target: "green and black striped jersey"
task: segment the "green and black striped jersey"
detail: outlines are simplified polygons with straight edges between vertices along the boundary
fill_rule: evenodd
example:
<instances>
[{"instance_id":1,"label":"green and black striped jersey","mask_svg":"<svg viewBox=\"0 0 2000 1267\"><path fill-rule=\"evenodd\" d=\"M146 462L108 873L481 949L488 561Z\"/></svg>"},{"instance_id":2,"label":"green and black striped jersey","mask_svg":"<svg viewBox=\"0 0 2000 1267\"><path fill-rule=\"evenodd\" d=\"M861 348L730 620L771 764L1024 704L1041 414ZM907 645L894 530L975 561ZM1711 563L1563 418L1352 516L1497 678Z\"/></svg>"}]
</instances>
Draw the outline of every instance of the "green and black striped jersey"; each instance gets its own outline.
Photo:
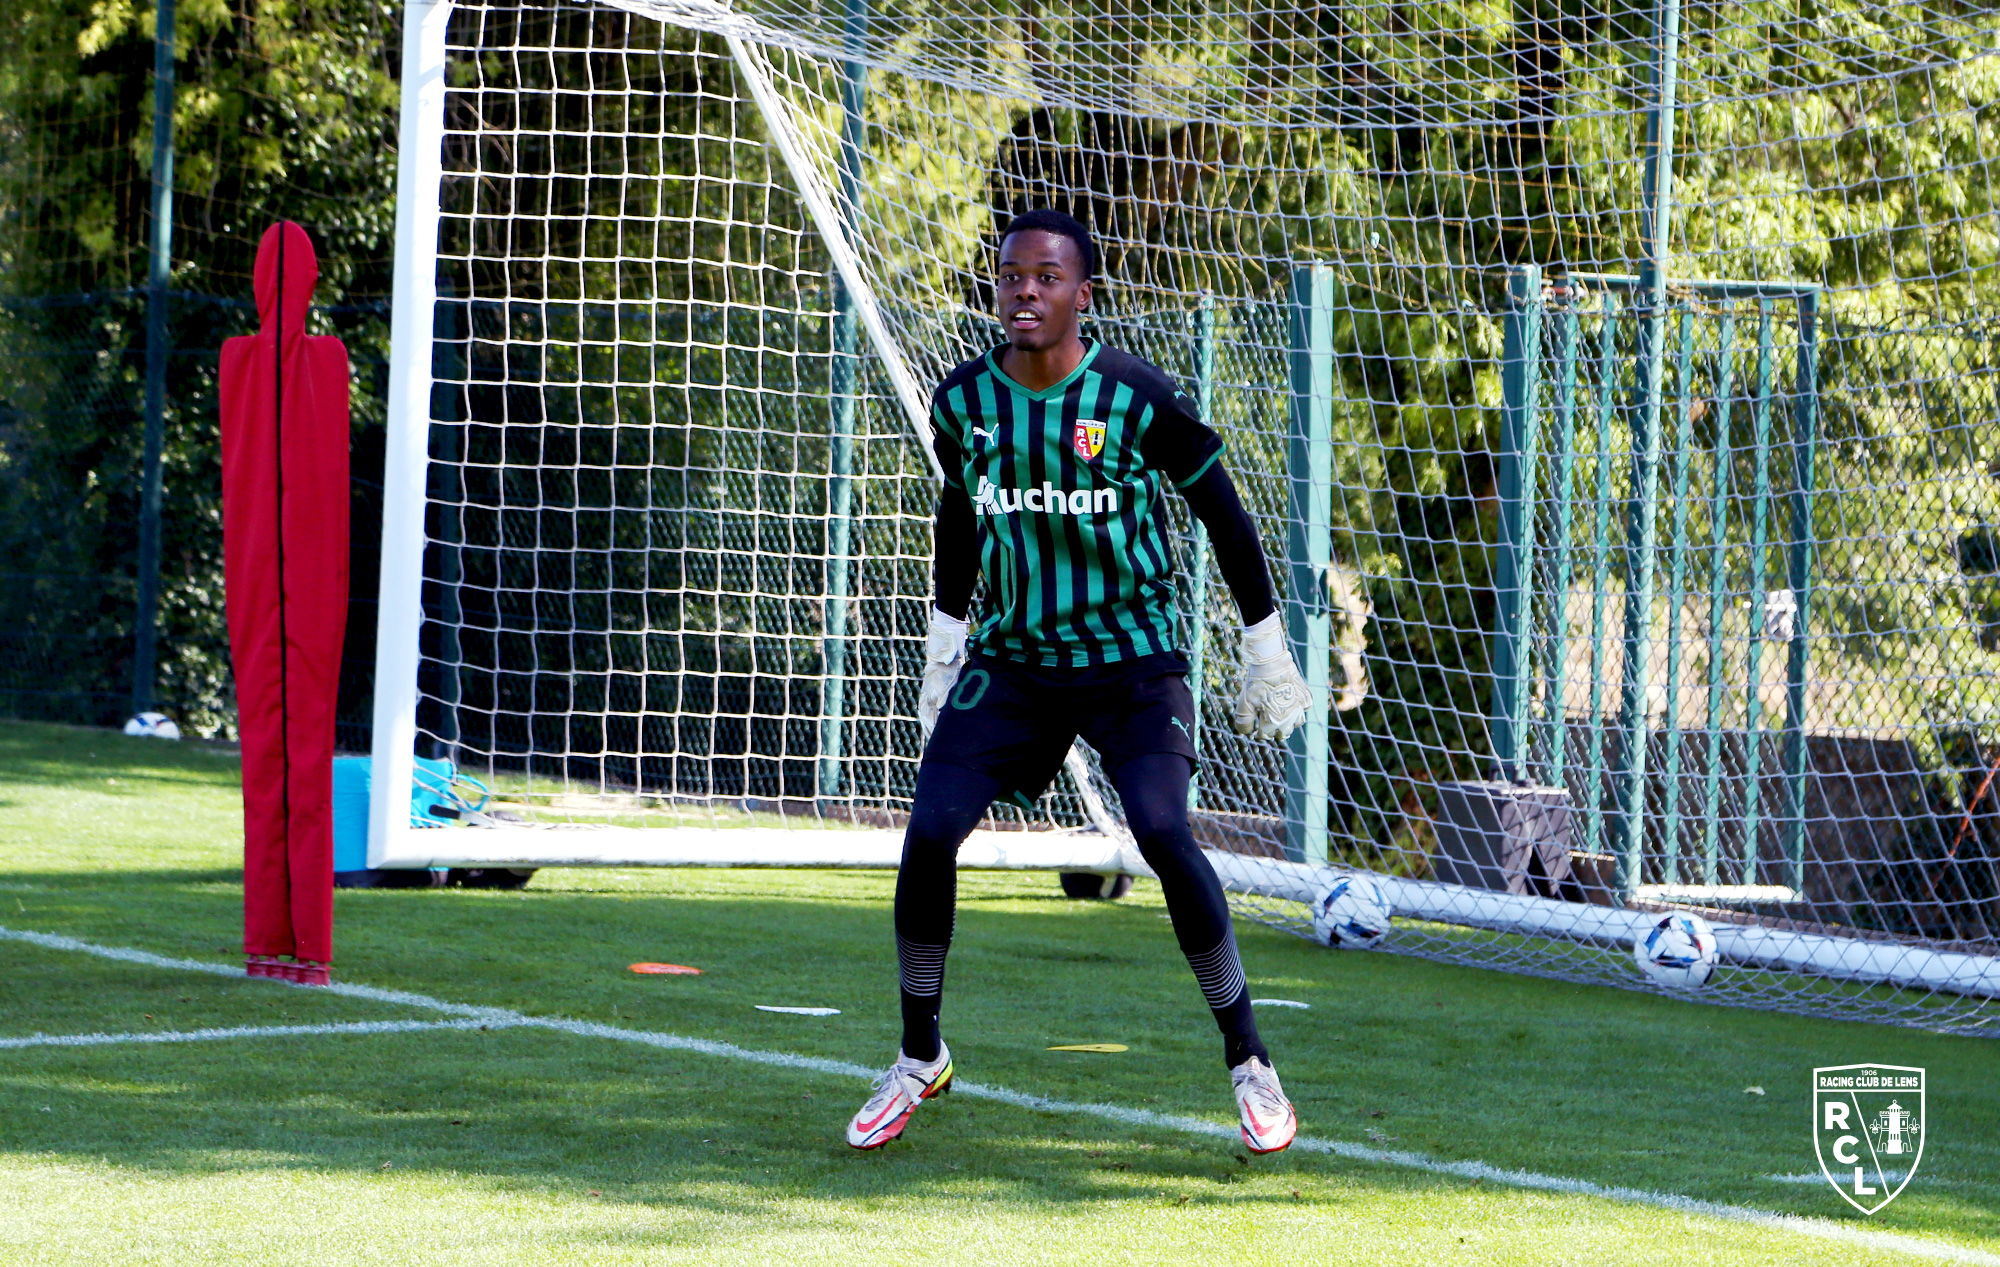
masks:
<instances>
[{"instance_id":1,"label":"green and black striped jersey","mask_svg":"<svg viewBox=\"0 0 2000 1267\"><path fill-rule=\"evenodd\" d=\"M1086 339L1084 356L1072 374L1042 392L1029 391L999 369L999 348L953 369L933 394L933 428L945 478L968 495L975 514L987 599L971 643L982 654L1033 665L1081 667L1179 651L1175 615L1175 563L1165 503L1166 483L1185 489L1219 460L1223 441L1194 415L1194 404L1163 371L1129 354Z\"/></svg>"}]
</instances>

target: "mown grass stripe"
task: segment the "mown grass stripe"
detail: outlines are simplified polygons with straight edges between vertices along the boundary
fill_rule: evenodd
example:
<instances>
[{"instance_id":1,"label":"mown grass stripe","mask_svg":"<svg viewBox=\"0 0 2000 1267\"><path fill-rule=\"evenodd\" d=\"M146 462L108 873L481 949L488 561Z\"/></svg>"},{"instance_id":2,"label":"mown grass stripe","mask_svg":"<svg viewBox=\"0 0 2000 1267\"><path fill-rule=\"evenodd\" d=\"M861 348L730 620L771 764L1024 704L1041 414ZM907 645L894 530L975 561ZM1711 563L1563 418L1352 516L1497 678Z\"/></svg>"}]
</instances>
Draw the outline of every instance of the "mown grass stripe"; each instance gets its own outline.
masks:
<instances>
[{"instance_id":1,"label":"mown grass stripe","mask_svg":"<svg viewBox=\"0 0 2000 1267\"><path fill-rule=\"evenodd\" d=\"M529 1023L525 1018L499 1018L426 1021L398 1020L275 1026L216 1027L193 1030L148 1031L54 1035L39 1033L27 1036L0 1037L0 1049L47 1047L82 1047L129 1044L162 1044L305 1036L367 1035L445 1030L464 1030L513 1027Z\"/></svg>"},{"instance_id":2,"label":"mown grass stripe","mask_svg":"<svg viewBox=\"0 0 2000 1267\"><path fill-rule=\"evenodd\" d=\"M1953 1262L2000 1267L2000 1254L1815 1218L1708 1201L1690 1197L1498 1167L1480 1161L1449 1161L1414 1153L1300 1135L1292 1148L1351 1160L1564 1195L1582 1196L1786 1231L1811 1238ZM480 1023L545 1029L574 1035L697 1053L762 1065L867 1080L877 1078L879 1069L850 1062L741 1047L727 1042L550 1017L532 1017L508 1010L455 1004L412 993L345 984L317 988L244 975L242 979L297 989L318 990L468 1017L468 1022L435 1028L472 1029ZM954 1093L1047 1114L1091 1117L1124 1125L1218 1139L1237 1139L1236 1125L1115 1105L1061 1100L957 1079ZM139 950L102 946L75 938L0 927L0 939L148 966L226 976L242 976L241 966L162 956ZM307 1027L268 1027L288 1031Z\"/></svg>"}]
</instances>

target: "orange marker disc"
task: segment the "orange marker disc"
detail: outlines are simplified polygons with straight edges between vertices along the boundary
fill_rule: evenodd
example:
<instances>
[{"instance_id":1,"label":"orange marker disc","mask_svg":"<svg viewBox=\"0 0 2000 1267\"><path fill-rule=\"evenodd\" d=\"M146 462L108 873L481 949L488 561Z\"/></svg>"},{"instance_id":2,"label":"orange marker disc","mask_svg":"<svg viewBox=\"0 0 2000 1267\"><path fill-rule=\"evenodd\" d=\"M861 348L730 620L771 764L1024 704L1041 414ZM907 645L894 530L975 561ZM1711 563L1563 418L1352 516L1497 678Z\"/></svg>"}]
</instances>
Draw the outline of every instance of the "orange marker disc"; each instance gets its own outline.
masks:
<instances>
[{"instance_id":1,"label":"orange marker disc","mask_svg":"<svg viewBox=\"0 0 2000 1267\"><path fill-rule=\"evenodd\" d=\"M694 967L668 963L641 962L630 964L630 969L633 973L649 975L702 975L702 970Z\"/></svg>"}]
</instances>

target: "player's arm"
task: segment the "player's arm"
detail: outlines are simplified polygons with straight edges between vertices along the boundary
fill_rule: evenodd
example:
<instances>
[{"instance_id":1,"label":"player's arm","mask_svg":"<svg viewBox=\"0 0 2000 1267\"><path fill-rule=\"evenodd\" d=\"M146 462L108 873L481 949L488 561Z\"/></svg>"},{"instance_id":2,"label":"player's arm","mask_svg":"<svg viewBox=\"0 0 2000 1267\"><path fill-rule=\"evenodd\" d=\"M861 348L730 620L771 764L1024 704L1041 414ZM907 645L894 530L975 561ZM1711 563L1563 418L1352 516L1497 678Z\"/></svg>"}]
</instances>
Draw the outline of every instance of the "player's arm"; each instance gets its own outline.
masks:
<instances>
[{"instance_id":1,"label":"player's arm","mask_svg":"<svg viewBox=\"0 0 2000 1267\"><path fill-rule=\"evenodd\" d=\"M926 640L926 664L919 702L919 720L927 740L965 661L970 603L978 575L977 526L973 505L962 481L963 462L959 448L943 426L933 426L935 451L945 475L934 518L934 600Z\"/></svg>"},{"instance_id":2,"label":"player's arm","mask_svg":"<svg viewBox=\"0 0 2000 1267\"><path fill-rule=\"evenodd\" d=\"M1155 400L1155 413L1141 444L1142 457L1177 485L1192 512L1208 531L1212 555L1237 604L1243 624L1241 648L1245 683L1231 715L1238 732L1282 741L1306 718L1311 693L1288 648L1259 534L1221 460L1222 440L1188 411L1179 392L1169 400Z\"/></svg>"},{"instance_id":3,"label":"player's arm","mask_svg":"<svg viewBox=\"0 0 2000 1267\"><path fill-rule=\"evenodd\" d=\"M1239 615L1247 629L1276 615L1275 595L1259 534L1222 462L1218 459L1191 484L1180 490L1192 513L1207 529L1211 554L1239 609Z\"/></svg>"}]
</instances>

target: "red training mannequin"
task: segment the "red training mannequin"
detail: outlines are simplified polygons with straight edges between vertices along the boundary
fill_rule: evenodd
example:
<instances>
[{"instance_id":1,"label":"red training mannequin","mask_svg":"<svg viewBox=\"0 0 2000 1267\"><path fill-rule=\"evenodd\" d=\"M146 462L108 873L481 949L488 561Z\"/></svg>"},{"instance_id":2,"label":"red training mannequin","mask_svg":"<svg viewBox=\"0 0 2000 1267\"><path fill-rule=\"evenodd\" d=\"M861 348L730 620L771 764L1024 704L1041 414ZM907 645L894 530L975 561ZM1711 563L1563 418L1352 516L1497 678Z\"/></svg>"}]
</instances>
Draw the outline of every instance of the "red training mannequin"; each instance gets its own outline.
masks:
<instances>
[{"instance_id":1,"label":"red training mannequin","mask_svg":"<svg viewBox=\"0 0 2000 1267\"><path fill-rule=\"evenodd\" d=\"M245 829L245 947L250 973L324 984L332 957L332 856L331 757L348 584L349 382L347 351L338 339L305 334L306 318L319 271L311 241L301 226L287 221L266 230L253 273L261 332L227 340L221 354L220 399L226 599L242 746Z\"/></svg>"}]
</instances>

